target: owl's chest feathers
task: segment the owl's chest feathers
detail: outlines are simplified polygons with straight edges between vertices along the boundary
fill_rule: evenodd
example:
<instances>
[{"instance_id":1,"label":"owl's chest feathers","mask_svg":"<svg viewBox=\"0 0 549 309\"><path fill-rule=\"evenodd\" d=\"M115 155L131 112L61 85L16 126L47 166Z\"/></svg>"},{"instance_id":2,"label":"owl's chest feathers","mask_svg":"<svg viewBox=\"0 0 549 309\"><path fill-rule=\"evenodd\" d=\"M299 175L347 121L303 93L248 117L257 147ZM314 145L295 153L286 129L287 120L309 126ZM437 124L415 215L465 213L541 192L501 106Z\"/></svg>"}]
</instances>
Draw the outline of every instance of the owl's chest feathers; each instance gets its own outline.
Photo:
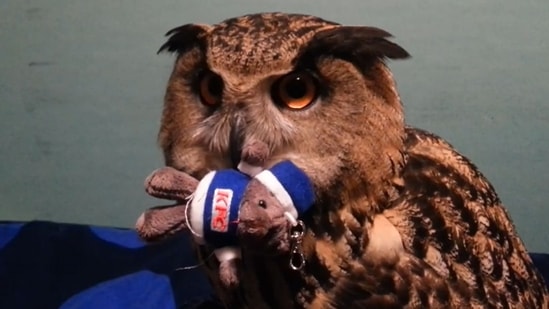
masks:
<instances>
[{"instance_id":1,"label":"owl's chest feathers","mask_svg":"<svg viewBox=\"0 0 549 309\"><path fill-rule=\"evenodd\" d=\"M537 293L546 293L538 275L529 270L531 263L521 243L515 239L515 234L491 186L467 161L438 138L415 131L409 131L406 156L401 168L387 182L376 187L365 187L355 178L335 189L315 208L309 218L305 218L307 230L302 249L307 261L304 268L297 272L289 269L287 256L267 261L263 258L252 258L254 262L246 271L246 275L253 279L245 280L248 308L345 308L349 297L363 297L363 303L372 302L374 308L384 307L374 302L377 296L388 299L384 304L388 307L426 308L428 302L432 308L461 308L465 304L481 308L487 300L494 304L501 299L512 299L516 303L527 300L535 308L534 296L529 289ZM401 299L396 298L403 291L407 296ZM420 295L426 291L433 292L431 296ZM397 290L402 282L403 290Z\"/></svg>"}]
</instances>

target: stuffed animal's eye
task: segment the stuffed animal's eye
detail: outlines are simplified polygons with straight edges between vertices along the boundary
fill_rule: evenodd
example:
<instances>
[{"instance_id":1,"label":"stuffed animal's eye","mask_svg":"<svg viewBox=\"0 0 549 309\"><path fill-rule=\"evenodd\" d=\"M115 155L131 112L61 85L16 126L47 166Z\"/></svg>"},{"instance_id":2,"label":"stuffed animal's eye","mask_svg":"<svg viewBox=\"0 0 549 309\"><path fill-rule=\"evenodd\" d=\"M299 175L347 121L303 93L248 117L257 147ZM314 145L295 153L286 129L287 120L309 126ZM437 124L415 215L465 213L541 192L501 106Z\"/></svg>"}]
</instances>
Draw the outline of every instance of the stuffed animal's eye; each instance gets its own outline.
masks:
<instances>
[{"instance_id":1,"label":"stuffed animal's eye","mask_svg":"<svg viewBox=\"0 0 549 309\"><path fill-rule=\"evenodd\" d=\"M224 86L223 81L220 76L208 70L199 77L198 85L198 89L199 95L201 100L204 105L213 107L219 105L221 102L221 98Z\"/></svg>"},{"instance_id":2,"label":"stuffed animal's eye","mask_svg":"<svg viewBox=\"0 0 549 309\"><path fill-rule=\"evenodd\" d=\"M318 96L318 83L315 77L310 73L306 71L296 71L283 76L274 83L271 90L273 99L278 105L295 110L302 109L310 105Z\"/></svg>"},{"instance_id":3,"label":"stuffed animal's eye","mask_svg":"<svg viewBox=\"0 0 549 309\"><path fill-rule=\"evenodd\" d=\"M266 208L266 206L267 206L265 201L263 200L259 200L258 202L258 206L262 208Z\"/></svg>"}]
</instances>

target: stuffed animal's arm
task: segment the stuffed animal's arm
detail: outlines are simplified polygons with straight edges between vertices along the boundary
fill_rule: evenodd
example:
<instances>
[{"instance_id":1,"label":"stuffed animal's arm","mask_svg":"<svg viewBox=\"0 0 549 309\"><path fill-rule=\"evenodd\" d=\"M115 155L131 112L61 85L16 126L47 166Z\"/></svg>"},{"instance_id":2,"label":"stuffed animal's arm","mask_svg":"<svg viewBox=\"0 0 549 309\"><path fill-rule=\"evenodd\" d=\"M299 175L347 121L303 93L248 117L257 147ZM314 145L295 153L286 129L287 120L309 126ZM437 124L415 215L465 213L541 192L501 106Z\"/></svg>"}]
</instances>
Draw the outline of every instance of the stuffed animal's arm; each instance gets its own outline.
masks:
<instances>
[{"instance_id":1,"label":"stuffed animal's arm","mask_svg":"<svg viewBox=\"0 0 549 309\"><path fill-rule=\"evenodd\" d=\"M186 173L179 171L171 167L163 167L152 172L145 180L145 191L152 196L163 199L179 201L183 201L186 200L188 196L192 194L198 185L199 181Z\"/></svg>"},{"instance_id":2,"label":"stuffed animal's arm","mask_svg":"<svg viewBox=\"0 0 549 309\"><path fill-rule=\"evenodd\" d=\"M186 200L194 191L199 181L187 174L170 167L165 167L156 170L148 176L145 182L145 189L148 194L155 197L175 201L176 203L172 205L154 207L147 210L139 217L136 223L136 230L140 237L145 240L151 242L157 241L173 235L187 228L186 205Z\"/></svg>"}]
</instances>

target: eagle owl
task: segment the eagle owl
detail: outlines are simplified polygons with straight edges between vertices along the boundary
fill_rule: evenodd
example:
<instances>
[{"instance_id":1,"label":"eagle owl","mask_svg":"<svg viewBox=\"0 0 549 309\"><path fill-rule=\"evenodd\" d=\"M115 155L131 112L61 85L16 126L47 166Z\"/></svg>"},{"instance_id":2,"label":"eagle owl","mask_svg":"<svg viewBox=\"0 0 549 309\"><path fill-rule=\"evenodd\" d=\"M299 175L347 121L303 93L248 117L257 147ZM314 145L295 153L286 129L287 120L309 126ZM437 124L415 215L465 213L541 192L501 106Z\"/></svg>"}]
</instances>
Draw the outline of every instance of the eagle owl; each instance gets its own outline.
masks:
<instances>
[{"instance_id":1,"label":"eagle owl","mask_svg":"<svg viewBox=\"0 0 549 309\"><path fill-rule=\"evenodd\" d=\"M342 25L312 16L295 14L265 13L232 18L215 25L187 24L167 32L168 40L160 49L177 55L166 93L159 138L166 164L200 179L209 171L237 167L243 147L252 141L262 141L272 154L265 164L265 169L283 160L291 160L309 176L313 184L316 200L312 210L303 217L305 233L301 247L306 264L296 271L288 266L288 256L269 254L243 247L241 285L232 291L219 285L216 259L208 259L209 249L198 245L197 253L204 259L207 272L223 303L230 308L549 308L548 291L492 186L470 161L438 136L406 125L398 92L385 60L408 58L408 52L389 40L390 34L380 28Z\"/></svg>"}]
</instances>

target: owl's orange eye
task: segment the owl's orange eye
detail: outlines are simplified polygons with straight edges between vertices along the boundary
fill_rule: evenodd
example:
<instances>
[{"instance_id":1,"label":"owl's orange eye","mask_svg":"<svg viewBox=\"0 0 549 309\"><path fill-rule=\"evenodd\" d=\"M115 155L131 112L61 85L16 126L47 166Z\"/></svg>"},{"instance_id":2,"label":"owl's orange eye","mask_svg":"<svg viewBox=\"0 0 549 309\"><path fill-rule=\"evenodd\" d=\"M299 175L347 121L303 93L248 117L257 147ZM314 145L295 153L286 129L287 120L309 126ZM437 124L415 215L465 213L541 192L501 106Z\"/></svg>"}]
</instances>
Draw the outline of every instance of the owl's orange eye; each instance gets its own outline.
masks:
<instances>
[{"instance_id":1,"label":"owl's orange eye","mask_svg":"<svg viewBox=\"0 0 549 309\"><path fill-rule=\"evenodd\" d=\"M295 72L285 75L275 82L272 89L272 96L276 103L287 108L296 110L305 108L315 101L318 96L318 84L316 79L309 73L305 71L298 72Z\"/></svg>"},{"instance_id":2,"label":"owl's orange eye","mask_svg":"<svg viewBox=\"0 0 549 309\"><path fill-rule=\"evenodd\" d=\"M198 88L200 97L203 104L209 106L215 106L221 103L221 98L223 90L223 81L220 76L210 71L209 71L200 76Z\"/></svg>"}]
</instances>

